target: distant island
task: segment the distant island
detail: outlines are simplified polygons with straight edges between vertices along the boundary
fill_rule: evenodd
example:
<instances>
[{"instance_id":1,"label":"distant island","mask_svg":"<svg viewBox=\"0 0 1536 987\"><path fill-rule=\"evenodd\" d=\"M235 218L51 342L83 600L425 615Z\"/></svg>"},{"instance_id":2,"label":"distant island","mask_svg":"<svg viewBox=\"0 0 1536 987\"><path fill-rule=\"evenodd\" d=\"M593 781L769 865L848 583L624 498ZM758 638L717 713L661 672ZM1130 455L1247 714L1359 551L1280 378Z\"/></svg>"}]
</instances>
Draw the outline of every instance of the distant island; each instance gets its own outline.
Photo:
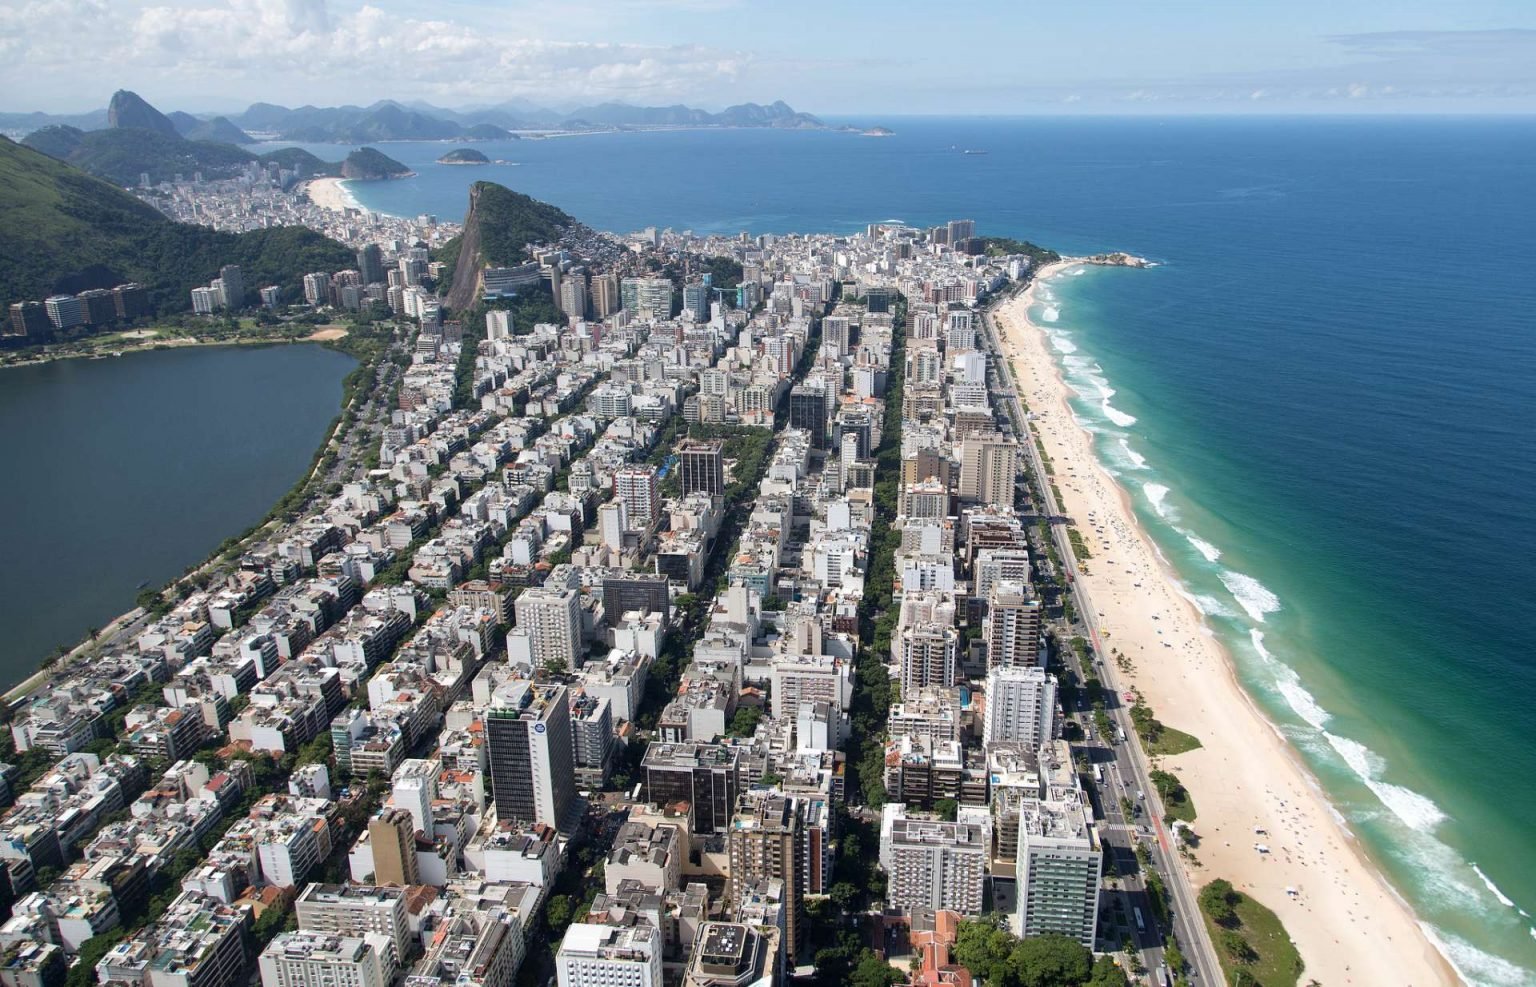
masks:
<instances>
[{"instance_id":1,"label":"distant island","mask_svg":"<svg viewBox=\"0 0 1536 987\"><path fill-rule=\"evenodd\" d=\"M448 152L437 159L437 164L452 165L484 165L490 163L490 159L480 151L470 148L459 148Z\"/></svg>"}]
</instances>

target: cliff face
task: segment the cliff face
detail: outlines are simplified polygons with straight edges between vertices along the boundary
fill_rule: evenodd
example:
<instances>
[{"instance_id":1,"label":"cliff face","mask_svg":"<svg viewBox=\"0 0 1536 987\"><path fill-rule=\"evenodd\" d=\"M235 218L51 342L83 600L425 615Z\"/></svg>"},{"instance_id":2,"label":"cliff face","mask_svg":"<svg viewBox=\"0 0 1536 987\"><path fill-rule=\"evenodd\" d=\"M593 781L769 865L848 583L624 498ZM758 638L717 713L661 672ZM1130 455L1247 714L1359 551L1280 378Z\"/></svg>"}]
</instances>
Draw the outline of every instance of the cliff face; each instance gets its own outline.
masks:
<instances>
[{"instance_id":1,"label":"cliff face","mask_svg":"<svg viewBox=\"0 0 1536 987\"><path fill-rule=\"evenodd\" d=\"M458 312L472 305L478 292L480 272L484 265L481 249L480 225L478 211L478 204L482 188L485 183L477 183L471 187L469 208L466 216L452 285L445 302L451 311Z\"/></svg>"},{"instance_id":2,"label":"cliff face","mask_svg":"<svg viewBox=\"0 0 1536 987\"><path fill-rule=\"evenodd\" d=\"M512 191L498 184L481 181L471 187L470 198L447 304L451 310L461 310L473 304L478 290L480 271L487 266L514 266L527 260L527 248L530 244L553 243L577 223L573 218L558 208Z\"/></svg>"},{"instance_id":3,"label":"cliff face","mask_svg":"<svg viewBox=\"0 0 1536 987\"><path fill-rule=\"evenodd\" d=\"M171 120L133 92L120 90L114 93L108 108L108 125L109 129L134 128L154 131L166 137L178 140L182 137Z\"/></svg>"}]
</instances>

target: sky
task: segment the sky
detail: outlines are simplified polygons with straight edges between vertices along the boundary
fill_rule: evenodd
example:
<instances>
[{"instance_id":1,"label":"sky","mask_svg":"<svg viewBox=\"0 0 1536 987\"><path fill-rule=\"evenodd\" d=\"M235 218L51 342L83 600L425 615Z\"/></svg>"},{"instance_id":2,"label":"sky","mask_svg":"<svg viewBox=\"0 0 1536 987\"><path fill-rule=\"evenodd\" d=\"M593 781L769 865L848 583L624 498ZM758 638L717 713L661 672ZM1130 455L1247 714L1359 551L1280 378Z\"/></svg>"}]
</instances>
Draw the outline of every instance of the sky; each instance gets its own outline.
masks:
<instances>
[{"instance_id":1,"label":"sky","mask_svg":"<svg viewBox=\"0 0 1536 987\"><path fill-rule=\"evenodd\" d=\"M164 111L232 112L255 102L330 105L392 99L464 108L520 100L562 108L609 100L648 105L681 102L714 110L735 102L786 100L797 109L832 117L920 114L1421 112L1536 113L1536 4L1528 0L1256 0L1065 3L956 3L939 0L566 0L537 3L495 0L5 0L0 3L0 111L81 112L102 107L116 88L132 89Z\"/></svg>"}]
</instances>

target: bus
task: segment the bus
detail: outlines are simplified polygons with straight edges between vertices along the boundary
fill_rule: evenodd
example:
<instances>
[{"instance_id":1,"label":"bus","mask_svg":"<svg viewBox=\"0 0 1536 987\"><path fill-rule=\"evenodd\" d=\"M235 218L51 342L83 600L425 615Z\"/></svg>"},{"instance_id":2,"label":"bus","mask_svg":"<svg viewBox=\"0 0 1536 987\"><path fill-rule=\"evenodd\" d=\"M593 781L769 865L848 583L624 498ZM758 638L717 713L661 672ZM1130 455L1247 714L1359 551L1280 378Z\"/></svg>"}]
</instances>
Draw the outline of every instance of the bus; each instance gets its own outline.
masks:
<instances>
[{"instance_id":1,"label":"bus","mask_svg":"<svg viewBox=\"0 0 1536 987\"><path fill-rule=\"evenodd\" d=\"M1138 932L1145 933L1146 929L1145 923L1142 911L1138 906L1133 909Z\"/></svg>"}]
</instances>

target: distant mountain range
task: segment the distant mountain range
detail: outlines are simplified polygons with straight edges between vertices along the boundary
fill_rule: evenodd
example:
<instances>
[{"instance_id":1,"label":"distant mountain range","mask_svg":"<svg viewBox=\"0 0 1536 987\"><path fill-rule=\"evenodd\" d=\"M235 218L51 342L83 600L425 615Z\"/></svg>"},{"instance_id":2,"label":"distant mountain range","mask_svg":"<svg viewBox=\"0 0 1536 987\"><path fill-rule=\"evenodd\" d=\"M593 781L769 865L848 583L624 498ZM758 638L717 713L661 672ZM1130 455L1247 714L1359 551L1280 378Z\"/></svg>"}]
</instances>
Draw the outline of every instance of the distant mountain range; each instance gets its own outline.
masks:
<instances>
[{"instance_id":1,"label":"distant mountain range","mask_svg":"<svg viewBox=\"0 0 1536 987\"><path fill-rule=\"evenodd\" d=\"M135 281L148 286L152 303L160 313L189 309L189 291L216 276L222 264L240 265L250 294L267 283L287 286L287 298L299 297L302 274L316 270L336 270L352 266L356 255L344 246L304 227L279 227L236 234L175 222L133 195L34 150L0 137L0 260L0 311L12 301L39 300L60 291L73 293ZM161 135L131 127L119 132Z\"/></svg>"},{"instance_id":2,"label":"distant mountain range","mask_svg":"<svg viewBox=\"0 0 1536 987\"><path fill-rule=\"evenodd\" d=\"M409 105L385 99L366 107L355 106L290 108L268 103L254 103L239 115L204 118L181 112L162 114L133 93L119 91L106 111L58 116L36 113L0 113L0 130L28 133L50 127L65 126L86 132L109 128L149 129L164 136L232 143L251 143L254 135L304 142L366 143L399 140L437 140L472 141L510 138L512 131L579 131L637 127L763 127L787 129L823 129L826 125L813 115L798 112L780 100L769 105L743 103L715 113L682 105L646 107L610 102L562 112L517 101L467 110L453 110L420 103Z\"/></svg>"},{"instance_id":3,"label":"distant mountain range","mask_svg":"<svg viewBox=\"0 0 1536 987\"><path fill-rule=\"evenodd\" d=\"M22 144L119 185L135 185L144 174L154 183L200 172L207 178L228 177L252 162L275 163L303 178L331 176L366 179L398 177L410 172L405 166L370 147L355 149L341 162L327 162L300 148L284 148L260 156L238 145L253 141L244 131L223 116L204 121L183 113L164 114L130 91L116 92L105 116L107 127L88 131L66 124L50 125L27 135Z\"/></svg>"},{"instance_id":4,"label":"distant mountain range","mask_svg":"<svg viewBox=\"0 0 1536 987\"><path fill-rule=\"evenodd\" d=\"M133 92L120 89L101 113L53 117L43 114L0 114L0 131L18 124L33 125L21 143L118 185L136 185L146 174L152 184L198 173L209 179L233 176L251 162L274 162L303 178L340 175L351 178L390 178L409 173L405 167L369 147L351 153L346 161L331 163L294 147L258 156L240 145L255 143L258 135L308 143L361 144L400 140L468 141L515 138L511 130L579 131L661 127L733 127L821 129L826 126L816 117L796 111L781 101L766 106L749 102L715 113L685 106L641 107L609 102L561 113L517 102L464 111L383 101L368 107L285 107L259 102L237 116L204 118L178 111L166 115Z\"/></svg>"}]
</instances>

